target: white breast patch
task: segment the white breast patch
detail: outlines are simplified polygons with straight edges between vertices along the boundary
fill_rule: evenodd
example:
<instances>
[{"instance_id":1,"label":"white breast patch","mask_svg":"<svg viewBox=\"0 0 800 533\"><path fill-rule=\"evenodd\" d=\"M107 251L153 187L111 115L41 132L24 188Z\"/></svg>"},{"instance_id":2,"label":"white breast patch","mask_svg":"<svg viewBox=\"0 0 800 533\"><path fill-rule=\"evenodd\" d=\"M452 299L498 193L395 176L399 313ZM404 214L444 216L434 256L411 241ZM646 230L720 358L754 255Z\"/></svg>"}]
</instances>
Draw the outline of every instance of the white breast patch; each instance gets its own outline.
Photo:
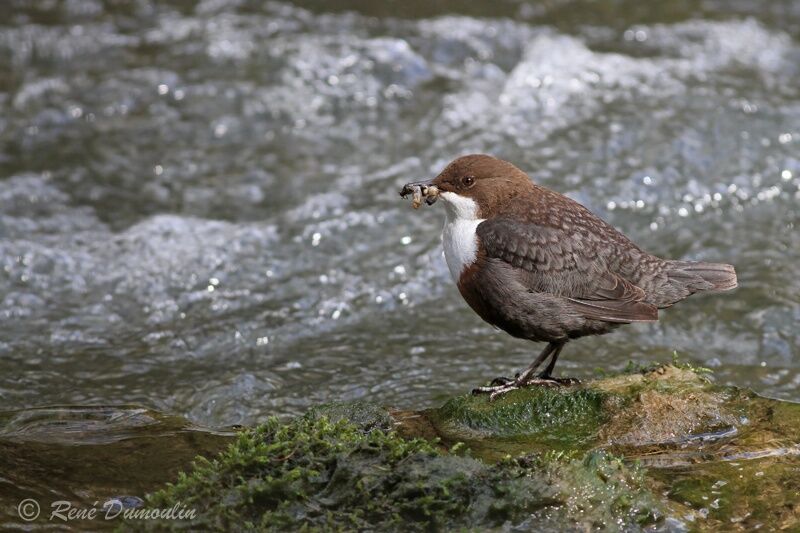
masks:
<instances>
[{"instance_id":1,"label":"white breast patch","mask_svg":"<svg viewBox=\"0 0 800 533\"><path fill-rule=\"evenodd\" d=\"M445 203L447 216L442 235L445 258L453 280L457 282L464 269L476 260L478 243L476 233L476 227L485 220L477 218L478 205L472 199L449 192L444 192L439 195Z\"/></svg>"}]
</instances>

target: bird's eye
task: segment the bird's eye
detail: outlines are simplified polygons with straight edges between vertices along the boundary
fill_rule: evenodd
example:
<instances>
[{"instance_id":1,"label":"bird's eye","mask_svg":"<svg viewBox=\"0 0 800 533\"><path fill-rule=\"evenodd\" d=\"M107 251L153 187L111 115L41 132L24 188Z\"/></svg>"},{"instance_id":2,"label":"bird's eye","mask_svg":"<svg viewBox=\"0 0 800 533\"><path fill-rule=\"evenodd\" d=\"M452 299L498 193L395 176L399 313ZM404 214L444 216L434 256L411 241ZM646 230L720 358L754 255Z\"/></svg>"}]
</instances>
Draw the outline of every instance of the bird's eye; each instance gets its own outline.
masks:
<instances>
[{"instance_id":1,"label":"bird's eye","mask_svg":"<svg viewBox=\"0 0 800 533\"><path fill-rule=\"evenodd\" d=\"M467 175L469 176L464 176L461 181L463 186L467 187L471 187L474 184L475 180L474 176L473 176Z\"/></svg>"}]
</instances>

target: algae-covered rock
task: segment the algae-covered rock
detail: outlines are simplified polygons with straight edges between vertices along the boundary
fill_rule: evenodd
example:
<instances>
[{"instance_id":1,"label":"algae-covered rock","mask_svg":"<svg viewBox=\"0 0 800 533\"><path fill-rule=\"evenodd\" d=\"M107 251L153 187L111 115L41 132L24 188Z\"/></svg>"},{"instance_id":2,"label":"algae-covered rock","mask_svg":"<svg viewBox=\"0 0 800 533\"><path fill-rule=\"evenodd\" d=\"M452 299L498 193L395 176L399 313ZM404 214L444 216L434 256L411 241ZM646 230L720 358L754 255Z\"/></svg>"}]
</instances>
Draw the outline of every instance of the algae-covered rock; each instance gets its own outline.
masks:
<instances>
[{"instance_id":1,"label":"algae-covered rock","mask_svg":"<svg viewBox=\"0 0 800 533\"><path fill-rule=\"evenodd\" d=\"M390 413L387 409L375 404L364 401L355 401L351 402L334 402L312 407L305 417L315 419L324 417L334 423L343 420L355 425L363 431L369 431L375 429L389 430L394 424L394 420Z\"/></svg>"},{"instance_id":2,"label":"algae-covered rock","mask_svg":"<svg viewBox=\"0 0 800 533\"><path fill-rule=\"evenodd\" d=\"M608 393L592 389L565 390L543 387L515 390L491 402L487 395L475 396L470 394L449 399L442 407L425 411L424 415L433 427L437 435L447 443L466 442L475 450L481 450L483 458L500 458L510 453L514 455L528 451L569 450L587 450L595 440L598 429L606 422L608 417L605 406L610 398Z\"/></svg>"},{"instance_id":3,"label":"algae-covered rock","mask_svg":"<svg viewBox=\"0 0 800 533\"><path fill-rule=\"evenodd\" d=\"M749 391L715 385L703 370L679 365L662 365L606 377L574 387L517 389L491 402L487 396L464 395L452 398L439 408L417 411L391 411L368 403L330 404L313 409L305 416L283 424L275 420L241 434L236 442L214 460L198 460L192 472L148 498L148 507L168 507L177 503L201 510L196 520L188 523L133 523L138 527L252 530L316 529L327 530L480 530L510 527L540 531L591 530L696 529L700 530L799 529L800 517L800 405L762 398Z\"/></svg>"},{"instance_id":4,"label":"algae-covered rock","mask_svg":"<svg viewBox=\"0 0 800 533\"><path fill-rule=\"evenodd\" d=\"M493 401L486 395L466 395L453 398L440 407L422 412L444 443L464 441L485 460L495 459L510 453L553 450L578 451L604 447L628 455L632 448L661 447L699 438L710 440L737 431L737 426L749 424L747 394L738 389L715 386L705 376L687 368L665 365L648 370L601 379L579 386L557 388L537 387L514 390Z\"/></svg>"},{"instance_id":5,"label":"algae-covered rock","mask_svg":"<svg viewBox=\"0 0 800 533\"><path fill-rule=\"evenodd\" d=\"M443 443L464 442L476 456L491 462L507 455L557 449L572 453L601 449L646 467L648 483L654 494L664 494L674 519L703 530L800 529L800 404L764 398L746 390L715 385L704 370L675 364L657 366L591 381L577 388L533 388L513 391L498 400L490 402L486 396L465 395L451 399L441 407L423 412L431 427L430 434L441 438Z\"/></svg>"},{"instance_id":6,"label":"algae-covered rock","mask_svg":"<svg viewBox=\"0 0 800 533\"><path fill-rule=\"evenodd\" d=\"M743 456L738 460L711 461L695 465L662 469L649 469L649 474L657 491L660 486L667 492L669 499L684 506L687 518L706 531L744 531L765 530L800 531L800 457L795 454L760 457Z\"/></svg>"},{"instance_id":7,"label":"algae-covered rock","mask_svg":"<svg viewBox=\"0 0 800 533\"><path fill-rule=\"evenodd\" d=\"M394 432L379 428L369 430L341 419L334 422L317 412L284 425L275 420L242 434L232 446L213 461L198 460L193 472L148 498L148 507L167 508L179 502L184 507L202 509L196 520L185 523L175 521L130 523L131 527L285 531L300 528L330 530L394 530L481 529L533 520L554 530L568 528L584 529L606 523L635 525L655 522L664 512L663 505L642 487L644 475L602 452L578 460L560 456L530 456L489 464L471 457L446 452L422 439L404 439ZM337 412L347 411L348 407L339 406Z\"/></svg>"}]
</instances>

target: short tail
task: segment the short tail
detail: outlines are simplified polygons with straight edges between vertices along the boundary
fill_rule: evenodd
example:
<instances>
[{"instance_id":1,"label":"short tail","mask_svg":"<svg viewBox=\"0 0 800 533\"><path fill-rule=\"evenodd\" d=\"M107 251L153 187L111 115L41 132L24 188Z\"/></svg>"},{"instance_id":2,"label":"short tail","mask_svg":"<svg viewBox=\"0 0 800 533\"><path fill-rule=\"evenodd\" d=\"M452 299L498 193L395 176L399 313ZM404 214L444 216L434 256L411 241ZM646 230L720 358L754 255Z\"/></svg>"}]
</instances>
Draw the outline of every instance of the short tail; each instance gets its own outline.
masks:
<instances>
[{"instance_id":1,"label":"short tail","mask_svg":"<svg viewBox=\"0 0 800 533\"><path fill-rule=\"evenodd\" d=\"M726 291L737 287L737 277L734 267L728 264L684 261L670 261L670 268L668 275L671 280L683 282L690 294L701 291Z\"/></svg>"}]
</instances>

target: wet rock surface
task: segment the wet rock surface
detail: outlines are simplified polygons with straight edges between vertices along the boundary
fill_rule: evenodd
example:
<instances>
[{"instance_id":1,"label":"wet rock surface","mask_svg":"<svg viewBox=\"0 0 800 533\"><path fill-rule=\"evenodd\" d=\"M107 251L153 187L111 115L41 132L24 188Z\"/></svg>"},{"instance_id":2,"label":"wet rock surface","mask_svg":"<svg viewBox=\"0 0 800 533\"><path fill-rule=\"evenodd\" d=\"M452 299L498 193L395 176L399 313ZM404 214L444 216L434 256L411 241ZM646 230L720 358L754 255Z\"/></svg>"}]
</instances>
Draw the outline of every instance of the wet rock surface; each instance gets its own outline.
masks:
<instances>
[{"instance_id":1,"label":"wet rock surface","mask_svg":"<svg viewBox=\"0 0 800 533\"><path fill-rule=\"evenodd\" d=\"M220 528L255 527L274 531L287 527L423 529L516 527L544 531L599 529L637 531L792 529L800 526L797 458L800 451L800 404L764 398L745 390L715 384L704 370L685 365L659 365L560 389L536 388L513 391L491 403L486 396L456 396L439 408L416 411L390 411L368 403L331 404L315 408L304 416L283 423L275 419L243 434L220 457L199 461L188 475L149 497L147 504L161 507L189 501L209 510L195 526ZM160 523L159 527L184 527L188 524Z\"/></svg>"},{"instance_id":2,"label":"wet rock surface","mask_svg":"<svg viewBox=\"0 0 800 533\"><path fill-rule=\"evenodd\" d=\"M143 529L179 529L187 527L220 530L252 529L275 531L303 528L326 530L353 529L426 530L491 528L511 525L548 530L581 530L606 524L627 528L657 523L664 516L665 507L644 488L642 471L625 465L620 459L598 452L579 459L553 455L524 457L491 463L457 453L456 447L446 451L425 439L400 437L397 433L376 426L377 420L354 424L341 417L333 423L322 412L282 424L275 419L240 437L228 450L211 461L198 461L193 472L148 498L147 505L166 508L180 502L205 509L198 520L186 523L166 522L128 524Z\"/></svg>"},{"instance_id":3,"label":"wet rock surface","mask_svg":"<svg viewBox=\"0 0 800 533\"><path fill-rule=\"evenodd\" d=\"M141 404L209 426L258 423L268 414L295 416L331 398L367 398L409 410L438 404L486 377L525 367L536 348L491 330L464 305L441 258L441 205L415 212L395 194L401 184L433 176L445 163L468 151L490 152L519 165L538 182L581 201L652 253L676 258L726 261L738 267L741 287L731 295L691 300L650 326L632 326L612 335L573 344L561 362L574 377L590 378L597 366L619 372L630 358L650 360L672 350L714 367L720 380L797 401L800 255L799 11L795 0L712 2L669 1L645 9L628 0L557 2L388 2L313 0L294 3L241 0L103 2L7 0L0 7L0 364L0 394L5 410L60 404Z\"/></svg>"},{"instance_id":4,"label":"wet rock surface","mask_svg":"<svg viewBox=\"0 0 800 533\"><path fill-rule=\"evenodd\" d=\"M540 387L515 390L491 402L482 396L468 395L452 398L441 407L421 412L436 434L446 441L465 441L479 447L485 434L495 447L497 437L506 438L511 442L530 437L524 446L530 446L540 438L539 447L543 450L607 447L619 450L678 444L696 439L710 441L739 433L739 428L750 425L750 417L757 415L759 401L738 389L713 386L703 374L691 368L670 365L587 382L583 385L557 388Z\"/></svg>"}]
</instances>

